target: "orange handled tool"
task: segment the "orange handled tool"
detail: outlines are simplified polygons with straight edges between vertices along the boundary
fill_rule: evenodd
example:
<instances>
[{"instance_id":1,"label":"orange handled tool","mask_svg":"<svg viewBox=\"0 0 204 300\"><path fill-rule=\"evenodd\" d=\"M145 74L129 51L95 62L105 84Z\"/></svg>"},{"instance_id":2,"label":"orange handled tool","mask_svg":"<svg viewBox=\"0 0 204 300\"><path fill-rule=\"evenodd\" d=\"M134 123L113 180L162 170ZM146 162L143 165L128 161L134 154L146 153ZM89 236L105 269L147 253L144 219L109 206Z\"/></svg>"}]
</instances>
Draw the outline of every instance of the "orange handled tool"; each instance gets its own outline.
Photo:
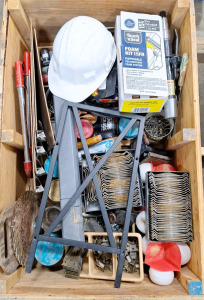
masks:
<instances>
[{"instance_id":1,"label":"orange handled tool","mask_svg":"<svg viewBox=\"0 0 204 300\"><path fill-rule=\"evenodd\" d=\"M31 173L32 167L29 154L28 142L27 137L26 123L25 110L25 104L24 85L23 66L23 62L21 61L16 61L15 64L15 69L16 85L18 92L20 108L21 122L23 138L24 146L24 160L25 158L24 165L24 169L27 177L29 178L31 177Z\"/></svg>"},{"instance_id":2,"label":"orange handled tool","mask_svg":"<svg viewBox=\"0 0 204 300\"><path fill-rule=\"evenodd\" d=\"M30 116L30 83L29 85L30 79L29 81L31 67L30 66L30 53L29 51L25 51L24 54L24 74L25 78L26 96L26 119L27 127L28 141L28 145L30 153L32 153L31 148L31 133Z\"/></svg>"},{"instance_id":3,"label":"orange handled tool","mask_svg":"<svg viewBox=\"0 0 204 300\"><path fill-rule=\"evenodd\" d=\"M101 141L102 141L102 136L100 135L98 135L91 138L87 139L86 138L87 145L90 146L95 144ZM83 149L82 143L80 142L78 142L77 145L78 149Z\"/></svg>"}]
</instances>

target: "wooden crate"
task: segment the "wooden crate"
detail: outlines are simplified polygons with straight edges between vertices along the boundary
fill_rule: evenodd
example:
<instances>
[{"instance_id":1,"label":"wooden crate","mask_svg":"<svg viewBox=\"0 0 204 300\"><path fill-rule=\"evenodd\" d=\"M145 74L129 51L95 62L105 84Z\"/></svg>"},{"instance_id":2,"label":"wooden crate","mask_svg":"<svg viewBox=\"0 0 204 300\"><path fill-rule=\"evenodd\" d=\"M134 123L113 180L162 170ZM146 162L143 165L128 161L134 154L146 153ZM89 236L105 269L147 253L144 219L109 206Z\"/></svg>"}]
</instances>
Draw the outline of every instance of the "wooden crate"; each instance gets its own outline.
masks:
<instances>
[{"instance_id":1,"label":"wooden crate","mask_svg":"<svg viewBox=\"0 0 204 300\"><path fill-rule=\"evenodd\" d=\"M142 283L130 283L122 282L120 289L114 289L112 281L85 279L74 280L65 278L62 270L54 272L44 267L36 267L31 274L24 274L24 269L20 268L10 276L0 273L0 297L6 299L93 299L147 299L152 297L170 299L185 298L189 295L201 294L204 289L204 256L203 191L201 157L198 83L196 37L194 6L193 0L86 0L66 0L42 0L4 0L0 54L0 135L1 139L0 148L0 210L14 202L17 198L26 188L27 183L22 166L23 159L21 127L17 93L15 85L14 70L14 64L15 60L23 59L23 52L30 48L30 32L31 24L37 31L39 46L51 44L59 28L67 21L73 17L80 15L88 15L98 19L107 25L114 25L115 17L123 10L133 12L153 13L158 14L162 9L167 12L171 28L178 28L180 37L179 53L187 52L189 56L189 63L185 81L179 105L179 115L176 126L176 134L167 142L167 148L174 150L174 163L179 171L189 171L191 176L192 201L194 240L190 245L192 253L191 259L187 266L179 272L171 286L163 287L152 284L146 275Z\"/></svg>"}]
</instances>

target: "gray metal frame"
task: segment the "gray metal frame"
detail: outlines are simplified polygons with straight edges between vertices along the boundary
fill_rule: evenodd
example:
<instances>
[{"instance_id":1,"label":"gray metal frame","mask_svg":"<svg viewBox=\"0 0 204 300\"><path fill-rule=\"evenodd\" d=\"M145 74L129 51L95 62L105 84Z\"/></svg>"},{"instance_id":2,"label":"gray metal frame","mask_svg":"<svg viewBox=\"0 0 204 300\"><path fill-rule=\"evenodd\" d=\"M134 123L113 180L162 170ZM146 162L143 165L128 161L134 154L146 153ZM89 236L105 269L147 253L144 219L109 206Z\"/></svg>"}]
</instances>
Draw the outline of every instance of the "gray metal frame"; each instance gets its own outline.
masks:
<instances>
[{"instance_id":1,"label":"gray metal frame","mask_svg":"<svg viewBox=\"0 0 204 300\"><path fill-rule=\"evenodd\" d=\"M120 287L126 247L128 236L131 213L135 184L138 174L138 166L144 127L145 118L142 116L134 114L125 114L109 109L92 106L66 101L63 105L54 148L47 178L43 194L36 224L26 266L26 272L30 273L32 269L37 245L38 241L44 241L83 248L102 251L103 252L113 253L119 255L117 271L115 282L115 287L118 288ZM79 132L90 172L89 176L86 178L47 230L44 234L40 234L40 231L47 200L55 164L58 155L59 147L63 131L67 113L68 107L72 108ZM136 121L139 121L139 128L136 146L135 149L134 161L130 186L126 210L126 215L122 237L121 248L117 248L115 242L111 228L96 174L112 153ZM90 243L62 238L57 238L50 235L55 228L67 213L78 198L90 182L93 179L106 229L109 238L110 246L108 247ZM89 111L113 116L129 118L130 121L107 152L104 155L98 164L93 169L91 158L83 131L78 112L78 108L85 111Z\"/></svg>"}]
</instances>

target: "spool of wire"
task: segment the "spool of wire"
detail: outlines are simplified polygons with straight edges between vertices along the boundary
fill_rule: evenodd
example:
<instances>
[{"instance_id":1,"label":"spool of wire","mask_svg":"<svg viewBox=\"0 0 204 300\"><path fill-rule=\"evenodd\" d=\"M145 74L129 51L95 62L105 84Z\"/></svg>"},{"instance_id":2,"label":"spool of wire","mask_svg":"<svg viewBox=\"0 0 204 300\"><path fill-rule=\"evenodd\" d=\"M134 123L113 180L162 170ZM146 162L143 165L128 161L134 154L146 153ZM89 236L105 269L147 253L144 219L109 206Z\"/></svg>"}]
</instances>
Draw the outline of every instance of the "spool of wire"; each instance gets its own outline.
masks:
<instances>
[{"instance_id":1,"label":"spool of wire","mask_svg":"<svg viewBox=\"0 0 204 300\"><path fill-rule=\"evenodd\" d=\"M144 130L150 142L154 143L158 143L164 139L169 136L169 135L172 131L174 126L173 121L174 120L169 119L165 119L163 115L161 114L148 114L146 118Z\"/></svg>"}]
</instances>

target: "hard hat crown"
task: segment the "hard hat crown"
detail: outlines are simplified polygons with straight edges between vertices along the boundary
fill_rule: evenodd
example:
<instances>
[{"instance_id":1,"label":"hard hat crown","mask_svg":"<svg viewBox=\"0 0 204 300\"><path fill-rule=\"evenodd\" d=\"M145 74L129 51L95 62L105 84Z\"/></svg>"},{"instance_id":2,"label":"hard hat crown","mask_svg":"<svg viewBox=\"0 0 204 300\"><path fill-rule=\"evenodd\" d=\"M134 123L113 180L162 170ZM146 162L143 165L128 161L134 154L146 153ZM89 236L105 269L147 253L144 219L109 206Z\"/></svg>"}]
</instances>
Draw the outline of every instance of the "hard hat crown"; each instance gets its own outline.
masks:
<instances>
[{"instance_id":1,"label":"hard hat crown","mask_svg":"<svg viewBox=\"0 0 204 300\"><path fill-rule=\"evenodd\" d=\"M116 47L112 36L102 23L97 20L90 17L82 16L74 18L62 26L54 41L53 50L53 55L50 64L48 75L49 86L53 94L64 99L75 102L79 102L84 100L95 91L105 79L113 66L116 56Z\"/></svg>"}]
</instances>

